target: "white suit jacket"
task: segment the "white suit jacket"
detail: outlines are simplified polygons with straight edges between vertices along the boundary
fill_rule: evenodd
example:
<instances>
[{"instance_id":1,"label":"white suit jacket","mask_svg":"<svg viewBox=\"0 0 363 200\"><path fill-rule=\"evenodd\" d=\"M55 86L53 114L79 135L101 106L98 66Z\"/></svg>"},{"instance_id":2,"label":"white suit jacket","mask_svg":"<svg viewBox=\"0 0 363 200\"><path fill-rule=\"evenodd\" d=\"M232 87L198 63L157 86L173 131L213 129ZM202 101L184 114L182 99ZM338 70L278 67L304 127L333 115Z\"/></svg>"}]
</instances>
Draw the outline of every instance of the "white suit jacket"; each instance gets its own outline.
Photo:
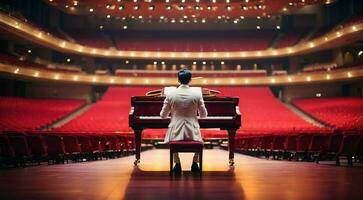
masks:
<instances>
[{"instance_id":1,"label":"white suit jacket","mask_svg":"<svg viewBox=\"0 0 363 200\"><path fill-rule=\"evenodd\" d=\"M200 128L197 117L199 111L199 116L203 118L207 117L207 111L204 104L202 93L191 89L188 85L181 85L176 89L167 94L160 114L161 118L167 118L170 112L171 114L171 119L166 136L165 137L165 142L183 140L187 140L202 141L201 133L200 132Z\"/></svg>"}]
</instances>

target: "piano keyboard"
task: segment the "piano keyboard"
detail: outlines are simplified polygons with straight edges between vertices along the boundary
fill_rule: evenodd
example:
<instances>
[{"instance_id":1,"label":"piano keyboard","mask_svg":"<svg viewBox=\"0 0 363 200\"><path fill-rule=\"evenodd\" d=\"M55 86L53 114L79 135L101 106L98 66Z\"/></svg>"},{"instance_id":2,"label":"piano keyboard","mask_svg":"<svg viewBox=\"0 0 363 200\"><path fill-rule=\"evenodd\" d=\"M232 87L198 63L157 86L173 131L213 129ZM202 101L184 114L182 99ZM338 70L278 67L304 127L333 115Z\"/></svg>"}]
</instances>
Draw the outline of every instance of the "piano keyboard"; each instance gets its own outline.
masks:
<instances>
[{"instance_id":1,"label":"piano keyboard","mask_svg":"<svg viewBox=\"0 0 363 200\"><path fill-rule=\"evenodd\" d=\"M209 120L224 120L233 119L233 117L229 116L209 116L205 118L202 119ZM138 118L143 119L154 120L158 120L163 119L159 116L141 116ZM198 119L200 119L199 116ZM168 118L170 118L169 116Z\"/></svg>"}]
</instances>

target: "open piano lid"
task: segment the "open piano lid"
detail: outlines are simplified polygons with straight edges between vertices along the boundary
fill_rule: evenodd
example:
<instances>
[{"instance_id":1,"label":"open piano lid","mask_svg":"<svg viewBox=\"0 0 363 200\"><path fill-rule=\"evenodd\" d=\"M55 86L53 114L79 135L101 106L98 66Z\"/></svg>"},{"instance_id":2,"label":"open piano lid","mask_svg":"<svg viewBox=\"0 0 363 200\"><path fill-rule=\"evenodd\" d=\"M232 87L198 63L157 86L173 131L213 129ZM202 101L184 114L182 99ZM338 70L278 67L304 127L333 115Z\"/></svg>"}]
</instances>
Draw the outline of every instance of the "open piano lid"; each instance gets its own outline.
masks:
<instances>
[{"instance_id":1,"label":"open piano lid","mask_svg":"<svg viewBox=\"0 0 363 200\"><path fill-rule=\"evenodd\" d=\"M145 94L147 96L151 96L155 97L164 96L171 91L176 89L176 87L172 87L174 86L170 87L165 87L162 89L154 90L150 91ZM209 96L216 96L221 93L220 92L220 91L208 89L209 88L194 87L190 87L194 90L201 90L202 93L204 97Z\"/></svg>"}]
</instances>

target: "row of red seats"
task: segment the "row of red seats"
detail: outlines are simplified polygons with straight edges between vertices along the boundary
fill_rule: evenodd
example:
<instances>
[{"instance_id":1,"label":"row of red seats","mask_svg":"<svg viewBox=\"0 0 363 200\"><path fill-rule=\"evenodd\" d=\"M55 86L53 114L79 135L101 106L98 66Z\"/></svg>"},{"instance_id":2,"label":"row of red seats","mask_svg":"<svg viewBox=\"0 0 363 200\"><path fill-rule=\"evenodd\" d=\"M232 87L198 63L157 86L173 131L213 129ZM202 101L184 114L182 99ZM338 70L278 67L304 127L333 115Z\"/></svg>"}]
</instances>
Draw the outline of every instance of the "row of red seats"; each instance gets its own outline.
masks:
<instances>
[{"instance_id":1,"label":"row of red seats","mask_svg":"<svg viewBox=\"0 0 363 200\"><path fill-rule=\"evenodd\" d=\"M338 129L347 130L363 130L363 97L327 97L325 98L313 98L295 99L291 102L299 108L310 115L334 128Z\"/></svg>"},{"instance_id":2,"label":"row of red seats","mask_svg":"<svg viewBox=\"0 0 363 200\"><path fill-rule=\"evenodd\" d=\"M77 161L86 159L89 160L96 160L103 157L110 158L118 157L125 154L131 153L135 151L135 147L133 134L126 135L126 134L105 133L101 134L87 133L67 133L33 132L35 131L23 133L21 132L7 132L0 135L0 165L12 164L16 165L20 164L25 166L27 162L38 162L38 164L43 161L54 162L62 162L70 160Z\"/></svg>"},{"instance_id":3,"label":"row of red seats","mask_svg":"<svg viewBox=\"0 0 363 200\"><path fill-rule=\"evenodd\" d=\"M220 72L216 71L212 73L194 72L193 73L193 77L205 77L203 78L212 77L219 77L223 78L228 77L255 77L266 76L266 71L260 70L253 72L255 71L236 71L229 73ZM166 77L175 78L177 77L177 73L172 71L168 72L148 72L128 71L120 71L122 70L116 71L116 76L129 77Z\"/></svg>"},{"instance_id":4,"label":"row of red seats","mask_svg":"<svg viewBox=\"0 0 363 200\"><path fill-rule=\"evenodd\" d=\"M47 65L37 63L24 60L21 60L17 57L12 55L4 54L0 53L0 62L3 63L12 65L20 67L30 68L46 70L59 72L70 73L79 73L72 70L63 69L55 68L48 68Z\"/></svg>"},{"instance_id":5,"label":"row of red seats","mask_svg":"<svg viewBox=\"0 0 363 200\"><path fill-rule=\"evenodd\" d=\"M267 49L271 44L273 40L276 36L277 32L273 30L262 30L260 31L216 31L211 33L206 31L190 32L153 32L141 31L137 32L133 31L113 32L111 34L116 44L117 49L122 50L127 50L170 51L247 51Z\"/></svg>"},{"instance_id":6,"label":"row of red seats","mask_svg":"<svg viewBox=\"0 0 363 200\"><path fill-rule=\"evenodd\" d=\"M282 38L278 41L275 47L276 48L283 48L292 46L298 43L301 38L305 35L305 31L299 30L301 31L297 31L289 32L285 33Z\"/></svg>"},{"instance_id":7,"label":"row of red seats","mask_svg":"<svg viewBox=\"0 0 363 200\"><path fill-rule=\"evenodd\" d=\"M85 102L84 100L76 100L54 99L41 99L31 98L9 97L0 97L0 131L13 130L21 131L30 130L35 130L45 126L51 124L74 111L78 108L82 106Z\"/></svg>"},{"instance_id":8,"label":"row of red seats","mask_svg":"<svg viewBox=\"0 0 363 200\"><path fill-rule=\"evenodd\" d=\"M105 49L109 49L110 47L109 43L108 43L104 37L103 33L100 31L86 30L75 30L67 32L70 33L71 37L76 40L77 43L87 46L92 47Z\"/></svg>"},{"instance_id":9,"label":"row of red seats","mask_svg":"<svg viewBox=\"0 0 363 200\"><path fill-rule=\"evenodd\" d=\"M236 151L252 155L259 157L264 156L267 158L273 157L274 159L279 158L291 160L293 159L297 160L301 159L307 161L315 161L317 163L321 160L336 158L336 165L340 165L340 156L347 156L349 166L353 166L352 158L363 158L363 131L357 131L355 132L351 132L323 134L316 133L310 134L271 135L251 135L241 136L237 138L235 143L236 147Z\"/></svg>"}]
</instances>

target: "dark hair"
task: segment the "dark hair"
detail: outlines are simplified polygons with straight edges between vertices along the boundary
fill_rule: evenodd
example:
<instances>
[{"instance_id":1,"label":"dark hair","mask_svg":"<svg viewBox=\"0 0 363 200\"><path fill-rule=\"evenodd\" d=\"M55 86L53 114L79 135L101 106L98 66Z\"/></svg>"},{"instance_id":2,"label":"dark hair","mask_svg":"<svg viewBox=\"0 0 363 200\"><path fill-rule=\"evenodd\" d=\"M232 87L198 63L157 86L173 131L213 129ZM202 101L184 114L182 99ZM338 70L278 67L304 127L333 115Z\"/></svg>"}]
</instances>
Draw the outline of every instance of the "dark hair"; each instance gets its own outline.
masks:
<instances>
[{"instance_id":1,"label":"dark hair","mask_svg":"<svg viewBox=\"0 0 363 200\"><path fill-rule=\"evenodd\" d=\"M192 75L190 71L191 70L185 69L183 69L179 71L178 74L178 79L181 84L188 84L190 82Z\"/></svg>"}]
</instances>

